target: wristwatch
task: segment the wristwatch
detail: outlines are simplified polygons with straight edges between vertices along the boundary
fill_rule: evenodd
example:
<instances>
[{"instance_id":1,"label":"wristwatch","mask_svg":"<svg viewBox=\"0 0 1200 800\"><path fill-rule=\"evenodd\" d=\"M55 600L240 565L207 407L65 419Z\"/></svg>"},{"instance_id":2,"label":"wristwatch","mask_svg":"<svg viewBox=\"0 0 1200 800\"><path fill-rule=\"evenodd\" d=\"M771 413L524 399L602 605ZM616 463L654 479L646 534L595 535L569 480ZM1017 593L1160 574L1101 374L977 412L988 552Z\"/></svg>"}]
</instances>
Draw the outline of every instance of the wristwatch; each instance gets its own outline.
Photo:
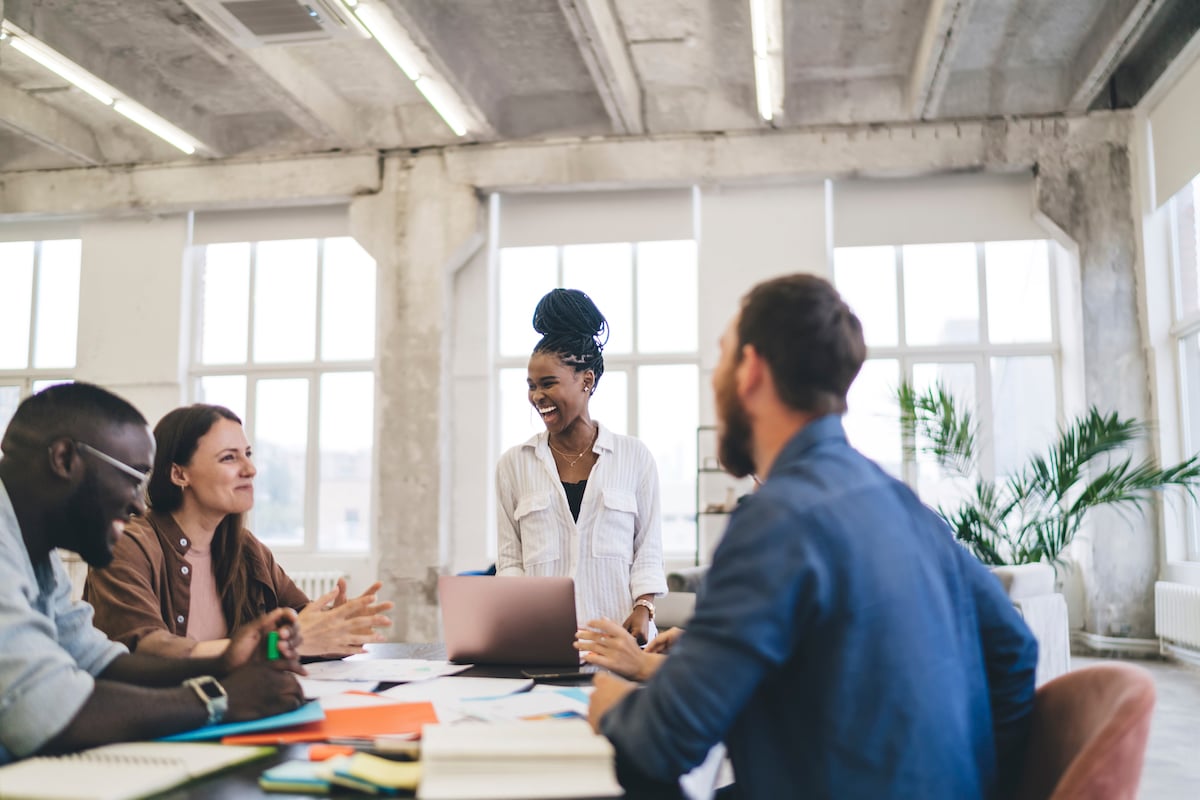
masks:
<instances>
[{"instance_id":1,"label":"wristwatch","mask_svg":"<svg viewBox=\"0 0 1200 800\"><path fill-rule=\"evenodd\" d=\"M190 687L205 705L208 713L207 724L212 725L222 721L228 709L228 696L224 688L214 677L206 675L185 680L181 685Z\"/></svg>"},{"instance_id":2,"label":"wristwatch","mask_svg":"<svg viewBox=\"0 0 1200 800\"><path fill-rule=\"evenodd\" d=\"M649 620L653 621L655 617L655 607L653 603L646 599L642 598L635 601L634 608L643 607L647 609L649 613Z\"/></svg>"}]
</instances>

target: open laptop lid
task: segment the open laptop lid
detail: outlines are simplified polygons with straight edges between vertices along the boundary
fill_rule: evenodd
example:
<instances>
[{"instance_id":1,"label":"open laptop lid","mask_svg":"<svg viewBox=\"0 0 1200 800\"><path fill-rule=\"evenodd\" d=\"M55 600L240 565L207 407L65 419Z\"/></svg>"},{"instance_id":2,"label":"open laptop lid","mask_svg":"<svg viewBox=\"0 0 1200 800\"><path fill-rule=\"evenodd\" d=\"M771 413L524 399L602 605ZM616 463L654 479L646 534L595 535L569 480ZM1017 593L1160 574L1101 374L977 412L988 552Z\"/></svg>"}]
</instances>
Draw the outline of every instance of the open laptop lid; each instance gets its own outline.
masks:
<instances>
[{"instance_id":1,"label":"open laptop lid","mask_svg":"<svg viewBox=\"0 0 1200 800\"><path fill-rule=\"evenodd\" d=\"M498 576L440 576L439 595L447 657L451 662L482 664L578 666L580 657L573 644L577 627L573 579L565 577Z\"/></svg>"}]
</instances>

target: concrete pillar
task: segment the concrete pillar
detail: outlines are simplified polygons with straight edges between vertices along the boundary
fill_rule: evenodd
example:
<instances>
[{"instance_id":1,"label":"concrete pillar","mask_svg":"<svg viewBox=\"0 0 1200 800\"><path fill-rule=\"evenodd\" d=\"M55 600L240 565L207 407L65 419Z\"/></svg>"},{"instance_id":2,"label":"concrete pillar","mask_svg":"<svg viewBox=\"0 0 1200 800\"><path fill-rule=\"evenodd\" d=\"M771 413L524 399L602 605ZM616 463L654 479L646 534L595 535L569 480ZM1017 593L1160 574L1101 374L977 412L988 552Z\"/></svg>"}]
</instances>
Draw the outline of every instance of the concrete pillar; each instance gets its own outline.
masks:
<instances>
[{"instance_id":1,"label":"concrete pillar","mask_svg":"<svg viewBox=\"0 0 1200 800\"><path fill-rule=\"evenodd\" d=\"M1040 152L1037 164L1037 205L1041 213L1075 244L1079 259L1085 394L1088 403L1102 410L1147 421L1153 418L1149 395L1149 369L1139 316L1138 284L1131 158L1126 120L1125 140L1068 135ZM1158 523L1152 507L1145 516L1102 510L1093 513L1086 536L1073 548L1080 563L1086 601L1084 629L1098 635L1150 638L1154 635L1153 585L1158 573ZM1150 453L1149 444L1134 449L1135 460Z\"/></svg>"},{"instance_id":2,"label":"concrete pillar","mask_svg":"<svg viewBox=\"0 0 1200 800\"><path fill-rule=\"evenodd\" d=\"M395 641L432 641L439 638L436 587L437 576L446 568L449 542L447 464L448 440L447 373L443 343L450 323L446 267L460 247L476 233L481 213L473 187L448 180L440 152L407 159L392 156L383 160L383 187L378 193L353 200L350 207L350 233L374 256L379 268L379 302L376 453L379 504L376 513L378 573L383 595L397 603L391 634Z\"/></svg>"}]
</instances>

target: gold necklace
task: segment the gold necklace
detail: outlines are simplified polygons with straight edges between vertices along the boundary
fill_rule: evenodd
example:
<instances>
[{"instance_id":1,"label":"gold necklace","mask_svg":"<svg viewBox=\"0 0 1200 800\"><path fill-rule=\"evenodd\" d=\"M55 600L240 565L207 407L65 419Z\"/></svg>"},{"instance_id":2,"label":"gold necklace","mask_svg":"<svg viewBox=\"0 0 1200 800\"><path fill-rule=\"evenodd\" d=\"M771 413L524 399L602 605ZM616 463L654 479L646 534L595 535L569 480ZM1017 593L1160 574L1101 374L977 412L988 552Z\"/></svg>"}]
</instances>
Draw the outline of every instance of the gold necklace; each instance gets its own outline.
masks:
<instances>
[{"instance_id":1,"label":"gold necklace","mask_svg":"<svg viewBox=\"0 0 1200 800\"><path fill-rule=\"evenodd\" d=\"M593 436L592 442L582 451L576 455L572 456L572 454L558 449L552 443L548 435L547 442L552 451L562 456L564 460L569 459L568 464L569 469L574 467L576 463L581 460L584 455L591 451L598 435L598 427Z\"/></svg>"}]
</instances>

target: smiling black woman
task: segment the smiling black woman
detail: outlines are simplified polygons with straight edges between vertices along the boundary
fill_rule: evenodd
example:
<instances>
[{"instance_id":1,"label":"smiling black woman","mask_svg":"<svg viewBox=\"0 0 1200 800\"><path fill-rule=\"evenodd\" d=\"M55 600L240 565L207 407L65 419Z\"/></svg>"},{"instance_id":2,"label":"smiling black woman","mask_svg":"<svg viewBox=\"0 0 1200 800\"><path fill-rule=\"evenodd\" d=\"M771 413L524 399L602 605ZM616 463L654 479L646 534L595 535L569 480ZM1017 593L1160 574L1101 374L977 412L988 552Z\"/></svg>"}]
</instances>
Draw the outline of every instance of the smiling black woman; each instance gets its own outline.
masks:
<instances>
[{"instance_id":1,"label":"smiling black woman","mask_svg":"<svg viewBox=\"0 0 1200 800\"><path fill-rule=\"evenodd\" d=\"M603 348L609 334L607 321L589 297L576 289L555 289L542 298L535 311L532 325L542 336L528 361L528 399L547 429L502 455L497 474L499 542L497 572L501 575L569 576L575 579L577 616L581 627L601 617L616 621L643 643L655 635L653 597L666 591L662 559L660 493L656 463L644 444L633 438L615 433L591 417L588 405L604 372Z\"/></svg>"}]
</instances>

